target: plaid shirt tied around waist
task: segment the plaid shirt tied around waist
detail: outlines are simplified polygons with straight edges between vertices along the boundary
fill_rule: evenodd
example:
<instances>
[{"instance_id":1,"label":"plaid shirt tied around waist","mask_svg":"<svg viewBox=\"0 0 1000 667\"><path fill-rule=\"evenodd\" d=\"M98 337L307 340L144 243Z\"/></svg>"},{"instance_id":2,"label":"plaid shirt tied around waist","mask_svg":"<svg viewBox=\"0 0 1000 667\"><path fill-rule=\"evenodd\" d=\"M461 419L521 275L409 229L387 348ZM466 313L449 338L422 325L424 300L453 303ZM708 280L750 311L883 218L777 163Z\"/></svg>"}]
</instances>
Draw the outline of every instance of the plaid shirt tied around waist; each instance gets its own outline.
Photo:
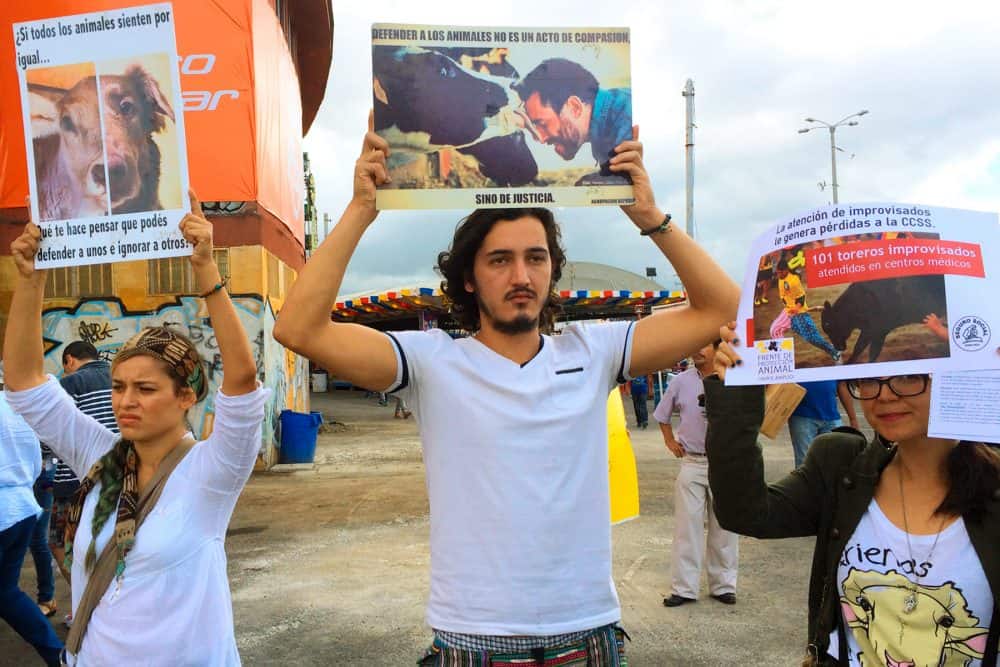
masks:
<instances>
[{"instance_id":1,"label":"plaid shirt tied around waist","mask_svg":"<svg viewBox=\"0 0 1000 667\"><path fill-rule=\"evenodd\" d=\"M436 630L433 644L418 664L422 666L461 667L627 667L624 649L625 632L618 624L610 624L594 629L552 636L506 636L472 635Z\"/></svg>"}]
</instances>

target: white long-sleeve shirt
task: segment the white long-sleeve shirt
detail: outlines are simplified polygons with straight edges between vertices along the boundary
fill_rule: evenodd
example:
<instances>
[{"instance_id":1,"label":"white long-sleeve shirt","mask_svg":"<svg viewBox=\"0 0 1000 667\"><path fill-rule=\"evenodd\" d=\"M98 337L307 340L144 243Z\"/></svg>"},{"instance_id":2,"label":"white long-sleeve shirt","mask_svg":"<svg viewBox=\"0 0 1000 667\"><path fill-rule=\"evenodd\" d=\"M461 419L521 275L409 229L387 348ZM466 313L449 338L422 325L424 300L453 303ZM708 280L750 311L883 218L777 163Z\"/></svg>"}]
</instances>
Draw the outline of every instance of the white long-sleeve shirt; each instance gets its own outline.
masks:
<instances>
[{"instance_id":1,"label":"white long-sleeve shirt","mask_svg":"<svg viewBox=\"0 0 1000 667\"><path fill-rule=\"evenodd\" d=\"M258 387L253 393L231 397L217 392L213 432L207 439L196 444L172 472L155 507L138 530L134 548L129 552L122 582L113 581L94 610L79 653L69 663L78 667L105 665L181 666L192 665L239 665L224 547L225 533L236 502L252 470L260 445L264 407L271 390ZM56 453L83 479L92 465L116 443L118 436L79 410L54 378L30 390L7 393L10 403ZM74 542L72 605L74 615L88 580L83 558L92 538L92 520L101 485L97 483L85 502ZM99 554L113 534L115 519L113 512L96 538L95 549Z\"/></svg>"},{"instance_id":2,"label":"white long-sleeve shirt","mask_svg":"<svg viewBox=\"0 0 1000 667\"><path fill-rule=\"evenodd\" d=\"M41 451L38 439L21 417L12 410L4 397L0 395L0 532L32 516L37 515L42 511L33 494L33 483L41 472Z\"/></svg>"}]
</instances>

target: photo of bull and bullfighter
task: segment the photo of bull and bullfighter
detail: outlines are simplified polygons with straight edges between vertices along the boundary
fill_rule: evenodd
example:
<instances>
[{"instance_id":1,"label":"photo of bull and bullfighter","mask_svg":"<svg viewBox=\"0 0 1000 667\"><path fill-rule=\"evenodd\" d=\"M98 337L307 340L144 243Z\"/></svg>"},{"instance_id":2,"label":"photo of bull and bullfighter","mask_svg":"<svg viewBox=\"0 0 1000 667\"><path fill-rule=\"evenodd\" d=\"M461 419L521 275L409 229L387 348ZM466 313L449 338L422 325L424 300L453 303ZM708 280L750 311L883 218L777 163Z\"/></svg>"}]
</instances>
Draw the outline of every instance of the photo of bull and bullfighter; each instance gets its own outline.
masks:
<instances>
[{"instance_id":1,"label":"photo of bull and bullfighter","mask_svg":"<svg viewBox=\"0 0 1000 667\"><path fill-rule=\"evenodd\" d=\"M173 93L168 54L154 54L128 59L33 69L26 72L31 120L32 150L40 221L66 220L114 214L178 208L182 207L178 142L175 127L175 112L169 101Z\"/></svg>"},{"instance_id":2,"label":"photo of bull and bullfighter","mask_svg":"<svg viewBox=\"0 0 1000 667\"><path fill-rule=\"evenodd\" d=\"M949 357L950 351L948 339L946 293L943 275L919 275L850 282L849 277L837 284L809 285L807 264L812 250L842 246L856 242L911 238L938 239L937 233L893 233L864 234L832 238L778 249L759 258L754 295L754 337L758 340L792 337L795 342L795 368L809 368L848 364Z\"/></svg>"},{"instance_id":3,"label":"photo of bull and bullfighter","mask_svg":"<svg viewBox=\"0 0 1000 667\"><path fill-rule=\"evenodd\" d=\"M388 189L440 189L630 185L628 178L608 170L615 145L631 137L631 94L627 41L622 44L517 44L470 46L444 46L413 43L373 46L373 98L375 131L390 143Z\"/></svg>"}]
</instances>

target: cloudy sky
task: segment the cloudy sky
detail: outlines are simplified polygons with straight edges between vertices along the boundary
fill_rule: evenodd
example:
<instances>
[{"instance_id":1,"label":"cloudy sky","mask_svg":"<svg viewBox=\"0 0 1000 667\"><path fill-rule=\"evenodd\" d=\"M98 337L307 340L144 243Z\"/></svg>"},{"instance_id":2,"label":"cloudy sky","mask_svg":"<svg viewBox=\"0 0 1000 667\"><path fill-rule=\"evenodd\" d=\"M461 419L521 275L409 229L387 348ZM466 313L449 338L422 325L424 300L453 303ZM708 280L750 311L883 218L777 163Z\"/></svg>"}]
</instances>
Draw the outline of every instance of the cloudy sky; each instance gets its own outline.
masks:
<instances>
[{"instance_id":1,"label":"cloudy sky","mask_svg":"<svg viewBox=\"0 0 1000 667\"><path fill-rule=\"evenodd\" d=\"M350 197L351 174L365 127L371 96L370 25L376 22L474 26L626 26L632 29L633 117L639 127L658 204L684 222L684 81L692 77L696 88L695 218L698 238L736 279L744 272L749 241L777 219L830 201L830 174L829 135L824 131L797 134L806 116L833 122L862 109L870 110L857 126L837 130L840 201L896 201L997 211L1000 202L1000 1L942 2L870 0L820 3L770 0L679 2L659 0L495 3L372 0L336 3L333 64L324 104L305 142L316 178L319 211L329 213L335 224ZM446 247L462 211L386 212L370 227L351 263L341 290L343 294L438 282L432 267L437 251ZM643 274L645 266L657 266L661 282L671 287L672 271L648 239L640 238L620 209L558 209L570 260L604 262Z\"/></svg>"}]
</instances>

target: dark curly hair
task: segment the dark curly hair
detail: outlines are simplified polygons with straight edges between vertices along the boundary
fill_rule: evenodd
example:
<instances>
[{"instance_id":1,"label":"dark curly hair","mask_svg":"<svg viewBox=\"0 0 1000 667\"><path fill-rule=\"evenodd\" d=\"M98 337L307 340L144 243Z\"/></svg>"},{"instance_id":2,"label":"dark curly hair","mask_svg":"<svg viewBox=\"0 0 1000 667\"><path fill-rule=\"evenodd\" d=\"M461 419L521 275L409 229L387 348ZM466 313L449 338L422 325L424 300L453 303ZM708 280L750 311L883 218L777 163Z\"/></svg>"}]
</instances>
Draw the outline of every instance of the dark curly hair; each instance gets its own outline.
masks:
<instances>
[{"instance_id":1,"label":"dark curly hair","mask_svg":"<svg viewBox=\"0 0 1000 667\"><path fill-rule=\"evenodd\" d=\"M552 272L548 297L539 317L540 330L550 332L561 309L561 301L554 288L561 277L566 261L565 252L561 244L561 232L552 212L544 208L511 208L506 209L477 209L461 221L457 227L449 250L439 253L436 268L443 278L441 288L449 303L449 312L462 328L470 332L478 331L480 327L480 311L476 295L465 290L465 283L472 280L475 257L485 238L497 222L516 220L523 217L533 217L539 220L544 228L552 267Z\"/></svg>"},{"instance_id":2,"label":"dark curly hair","mask_svg":"<svg viewBox=\"0 0 1000 667\"><path fill-rule=\"evenodd\" d=\"M592 73L577 63L563 58L552 58L542 62L521 80L511 86L524 102L537 91L543 103L559 113L570 96L579 97L585 104L593 104L599 89L599 83Z\"/></svg>"}]
</instances>

